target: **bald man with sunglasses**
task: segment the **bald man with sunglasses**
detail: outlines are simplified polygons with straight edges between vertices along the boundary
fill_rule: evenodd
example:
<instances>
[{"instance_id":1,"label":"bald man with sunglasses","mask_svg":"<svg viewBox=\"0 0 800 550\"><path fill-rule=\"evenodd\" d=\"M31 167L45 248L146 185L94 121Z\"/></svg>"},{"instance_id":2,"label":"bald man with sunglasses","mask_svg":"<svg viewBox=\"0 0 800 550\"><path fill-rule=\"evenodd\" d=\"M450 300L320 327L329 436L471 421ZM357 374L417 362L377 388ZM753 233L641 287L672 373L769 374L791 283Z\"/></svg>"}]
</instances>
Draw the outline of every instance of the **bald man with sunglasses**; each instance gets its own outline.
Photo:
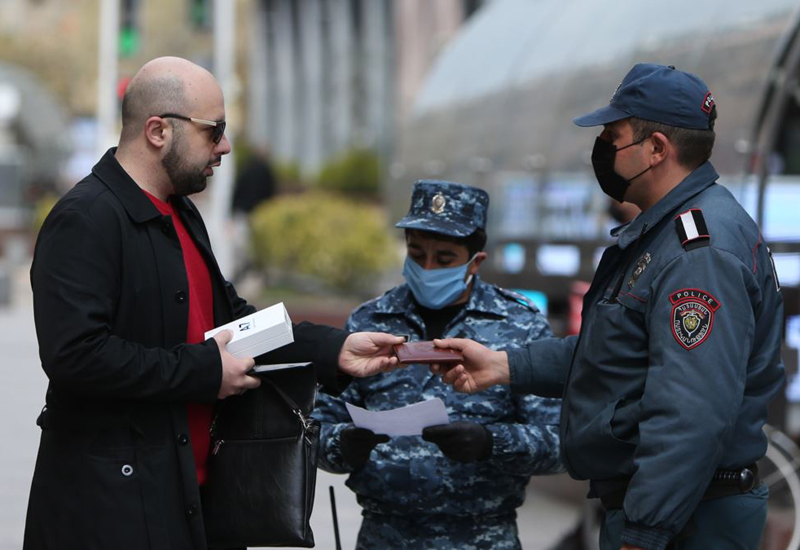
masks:
<instances>
[{"instance_id":1,"label":"bald man with sunglasses","mask_svg":"<svg viewBox=\"0 0 800 550\"><path fill-rule=\"evenodd\" d=\"M44 223L38 238L31 273L35 319L42 366L49 379L45 408L36 423L43 429L25 527L24 549L147 549L194 550L207 548L200 498L209 451L209 430L215 402L257 387L260 380L247 374L254 364L254 358L237 358L226 352L229 330L206 340L205 331L254 312L224 278L215 260L201 215L187 196L202 191L231 146L225 136L225 108L220 86L208 71L183 59L167 57L148 62L133 78L123 99L120 145L109 150L88 175L59 201ZM380 333L352 333L304 322L294 326L294 343L259 358L259 363L314 361L319 382L334 394L343 390L351 376L365 376L392 368L397 360L388 356L392 345L403 339Z\"/></svg>"}]
</instances>

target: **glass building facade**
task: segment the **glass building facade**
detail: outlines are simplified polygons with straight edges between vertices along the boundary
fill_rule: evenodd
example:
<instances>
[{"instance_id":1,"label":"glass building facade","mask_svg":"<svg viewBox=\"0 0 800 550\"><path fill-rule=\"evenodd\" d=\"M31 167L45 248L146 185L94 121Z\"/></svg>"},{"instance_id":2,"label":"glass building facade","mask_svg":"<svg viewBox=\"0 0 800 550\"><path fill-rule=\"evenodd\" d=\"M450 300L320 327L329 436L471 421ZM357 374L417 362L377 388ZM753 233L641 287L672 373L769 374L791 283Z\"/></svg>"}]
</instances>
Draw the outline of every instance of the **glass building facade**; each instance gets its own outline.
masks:
<instances>
[{"instance_id":1,"label":"glass building facade","mask_svg":"<svg viewBox=\"0 0 800 550\"><path fill-rule=\"evenodd\" d=\"M609 243L608 229L617 224L609 215L609 200L600 191L591 172L590 155L597 130L574 127L571 119L606 104L630 66L641 61L668 64L699 75L709 86L717 102L716 143L712 160L725 183L757 218L760 183L765 183L763 229L784 267L786 281L800 286L800 226L795 215L800 199L800 12L796 0L766 0L759 2L716 0L701 2L678 0L660 6L627 0L604 4L593 0L493 0L475 14L437 60L417 98L412 116L401 125L388 193L394 217L402 216L413 180L424 178L449 179L486 188L492 197L489 228L492 280L509 287L541 289L553 300L565 304L574 279L590 279L599 249Z\"/></svg>"}]
</instances>

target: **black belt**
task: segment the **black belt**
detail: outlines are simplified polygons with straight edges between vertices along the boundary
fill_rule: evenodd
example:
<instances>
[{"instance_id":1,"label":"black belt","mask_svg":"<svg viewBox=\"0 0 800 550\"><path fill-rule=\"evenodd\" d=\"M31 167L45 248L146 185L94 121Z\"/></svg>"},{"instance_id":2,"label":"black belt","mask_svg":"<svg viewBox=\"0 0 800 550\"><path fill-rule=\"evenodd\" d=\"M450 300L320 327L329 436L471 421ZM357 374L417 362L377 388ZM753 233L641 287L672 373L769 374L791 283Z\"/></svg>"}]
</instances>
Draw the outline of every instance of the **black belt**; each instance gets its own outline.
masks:
<instances>
[{"instance_id":1,"label":"black belt","mask_svg":"<svg viewBox=\"0 0 800 550\"><path fill-rule=\"evenodd\" d=\"M743 468L734 470L726 470L720 469L716 470L708 487L701 500L705 501L749 492L759 483L758 466L754 463ZM605 509L617 509L622 508L631 478L618 478L606 480L590 481L590 487L589 498L599 498Z\"/></svg>"}]
</instances>

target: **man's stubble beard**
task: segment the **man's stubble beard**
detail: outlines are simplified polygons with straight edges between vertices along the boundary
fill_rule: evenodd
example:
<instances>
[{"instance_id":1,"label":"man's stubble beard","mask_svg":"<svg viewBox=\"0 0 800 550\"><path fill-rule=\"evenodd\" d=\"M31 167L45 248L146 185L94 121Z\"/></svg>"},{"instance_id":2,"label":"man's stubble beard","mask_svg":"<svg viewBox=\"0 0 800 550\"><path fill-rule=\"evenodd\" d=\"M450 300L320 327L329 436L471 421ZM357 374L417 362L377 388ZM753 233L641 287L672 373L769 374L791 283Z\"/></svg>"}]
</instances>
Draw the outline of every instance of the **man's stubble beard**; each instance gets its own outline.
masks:
<instances>
[{"instance_id":1,"label":"man's stubble beard","mask_svg":"<svg viewBox=\"0 0 800 550\"><path fill-rule=\"evenodd\" d=\"M183 144L182 132L173 130L173 140L170 149L161 161L164 168L173 186L173 194L179 196L186 196L203 191L207 185L207 178L202 172L206 169L204 165L201 170L197 172L186 166L183 158L179 150Z\"/></svg>"}]
</instances>

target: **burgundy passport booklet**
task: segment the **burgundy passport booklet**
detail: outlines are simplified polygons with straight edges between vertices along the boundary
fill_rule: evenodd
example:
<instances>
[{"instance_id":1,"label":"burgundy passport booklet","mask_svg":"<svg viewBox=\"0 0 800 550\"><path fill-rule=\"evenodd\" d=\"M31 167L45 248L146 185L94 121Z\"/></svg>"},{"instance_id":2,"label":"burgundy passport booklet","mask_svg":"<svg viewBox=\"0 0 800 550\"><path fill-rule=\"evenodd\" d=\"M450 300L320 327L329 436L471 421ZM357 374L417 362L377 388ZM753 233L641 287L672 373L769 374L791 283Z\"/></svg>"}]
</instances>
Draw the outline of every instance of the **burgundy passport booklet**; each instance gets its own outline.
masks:
<instances>
[{"instance_id":1,"label":"burgundy passport booklet","mask_svg":"<svg viewBox=\"0 0 800 550\"><path fill-rule=\"evenodd\" d=\"M454 365L463 362L463 356L460 352L451 349L437 348L432 341L415 341L396 345L393 347L396 356L401 364L450 364Z\"/></svg>"}]
</instances>

